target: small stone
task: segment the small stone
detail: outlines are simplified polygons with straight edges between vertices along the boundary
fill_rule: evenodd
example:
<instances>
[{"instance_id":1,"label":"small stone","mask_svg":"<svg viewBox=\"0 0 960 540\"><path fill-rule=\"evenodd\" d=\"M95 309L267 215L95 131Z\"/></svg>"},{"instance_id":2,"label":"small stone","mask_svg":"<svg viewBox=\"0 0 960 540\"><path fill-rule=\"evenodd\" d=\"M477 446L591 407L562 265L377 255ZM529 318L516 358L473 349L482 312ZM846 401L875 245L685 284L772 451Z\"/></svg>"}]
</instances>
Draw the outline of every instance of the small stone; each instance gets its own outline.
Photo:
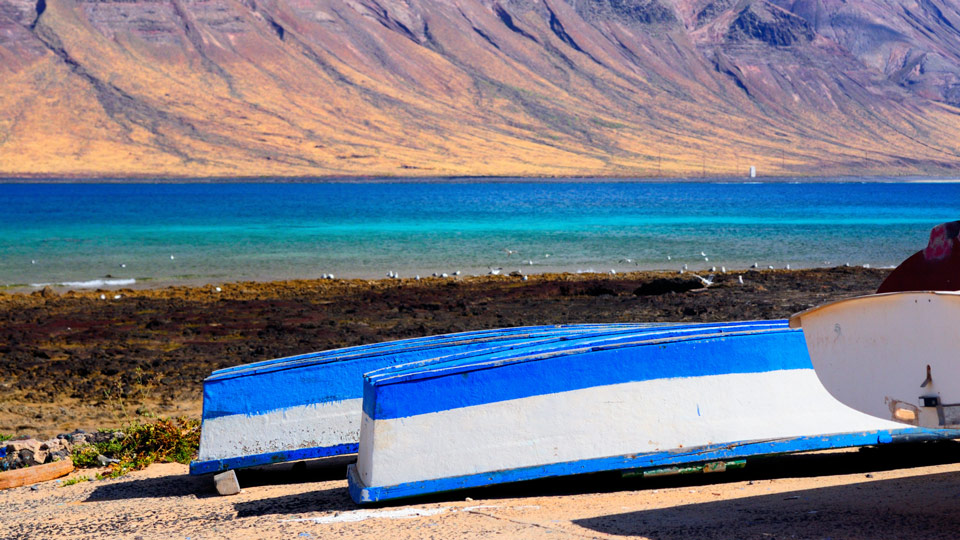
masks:
<instances>
[{"instance_id":1,"label":"small stone","mask_svg":"<svg viewBox=\"0 0 960 540\"><path fill-rule=\"evenodd\" d=\"M241 490L234 470L230 470L223 473L218 474L214 476L215 485L217 492L221 495L231 495L239 493Z\"/></svg>"}]
</instances>

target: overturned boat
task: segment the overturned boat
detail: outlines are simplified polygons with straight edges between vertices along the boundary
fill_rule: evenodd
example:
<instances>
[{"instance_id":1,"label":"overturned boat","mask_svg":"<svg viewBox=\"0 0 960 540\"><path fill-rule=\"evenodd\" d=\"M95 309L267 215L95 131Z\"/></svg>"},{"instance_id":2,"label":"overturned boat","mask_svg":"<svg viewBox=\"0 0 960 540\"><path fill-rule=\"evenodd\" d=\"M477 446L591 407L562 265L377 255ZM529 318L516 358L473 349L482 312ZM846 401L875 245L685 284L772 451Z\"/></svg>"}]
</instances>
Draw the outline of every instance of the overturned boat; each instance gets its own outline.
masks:
<instances>
[{"instance_id":1,"label":"overturned boat","mask_svg":"<svg viewBox=\"0 0 960 540\"><path fill-rule=\"evenodd\" d=\"M813 370L801 330L789 330L786 320L734 325L686 325L640 331L631 336L593 336L513 350L482 352L383 368L364 376L362 424L358 460L348 473L350 496L361 504L467 488L548 477L624 469L649 470L699 463L722 463L754 456L960 436L960 432L918 429L866 415L841 404L823 388Z\"/></svg>"},{"instance_id":2,"label":"overturned boat","mask_svg":"<svg viewBox=\"0 0 960 540\"><path fill-rule=\"evenodd\" d=\"M487 350L502 351L542 343L568 340L584 335L612 335L625 334L663 326L656 324L584 324L539 326L466 332L358 346L270 360L218 370L204 381L201 441L198 459L190 465L191 474L203 474L259 465L355 453L359 439L363 373L392 365Z\"/></svg>"}]
</instances>

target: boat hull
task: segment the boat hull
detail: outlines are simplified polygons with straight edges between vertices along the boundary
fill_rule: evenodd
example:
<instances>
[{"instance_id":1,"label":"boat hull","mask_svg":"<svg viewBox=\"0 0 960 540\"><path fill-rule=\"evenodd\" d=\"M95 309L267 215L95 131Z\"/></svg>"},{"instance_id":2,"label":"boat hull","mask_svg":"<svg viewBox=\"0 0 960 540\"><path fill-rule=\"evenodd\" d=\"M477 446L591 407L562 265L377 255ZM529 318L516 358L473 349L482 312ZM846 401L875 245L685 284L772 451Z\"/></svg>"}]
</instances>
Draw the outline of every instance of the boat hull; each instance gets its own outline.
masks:
<instances>
[{"instance_id":1,"label":"boat hull","mask_svg":"<svg viewBox=\"0 0 960 540\"><path fill-rule=\"evenodd\" d=\"M873 295L835 302L800 313L791 318L791 326L803 328L813 367L823 385L836 399L857 410L877 417L923 427L939 428L960 426L960 364L957 360L960 342L960 292L898 292Z\"/></svg>"},{"instance_id":2,"label":"boat hull","mask_svg":"<svg viewBox=\"0 0 960 540\"><path fill-rule=\"evenodd\" d=\"M801 332L782 328L758 328L731 332L707 331L668 338L639 336L634 342L594 340L589 346L560 348L529 354L479 357L467 362L437 362L412 368L397 366L366 375L358 462L349 475L351 496L360 504L450 490L545 477L623 469L652 468L761 455L874 444L908 439L948 437L957 434L911 429L857 412L839 403L824 390L813 371Z\"/></svg>"}]
</instances>

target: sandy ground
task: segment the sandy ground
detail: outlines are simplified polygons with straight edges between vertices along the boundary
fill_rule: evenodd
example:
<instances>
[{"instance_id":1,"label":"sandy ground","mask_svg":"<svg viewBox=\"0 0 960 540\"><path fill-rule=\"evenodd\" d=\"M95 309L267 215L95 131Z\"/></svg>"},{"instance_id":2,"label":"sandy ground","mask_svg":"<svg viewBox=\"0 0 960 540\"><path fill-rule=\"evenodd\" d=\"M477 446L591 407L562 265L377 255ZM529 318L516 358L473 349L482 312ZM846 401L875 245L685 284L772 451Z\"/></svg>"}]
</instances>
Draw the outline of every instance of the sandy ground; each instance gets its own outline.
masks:
<instances>
[{"instance_id":1,"label":"sandy ground","mask_svg":"<svg viewBox=\"0 0 960 540\"><path fill-rule=\"evenodd\" d=\"M401 505L361 510L350 501L343 478L346 461L311 463L307 468L248 471L240 476L243 492L225 498L214 493L209 477L189 477L185 465L159 464L118 479L86 482L68 486L52 482L0 492L0 538L127 538L131 539L364 538L380 540L486 538L558 539L563 538L738 539L907 539L957 538L960 534L960 462L960 443L946 443L813 453L748 461L745 470L654 479L603 475L542 481L454 493Z\"/></svg>"}]
</instances>

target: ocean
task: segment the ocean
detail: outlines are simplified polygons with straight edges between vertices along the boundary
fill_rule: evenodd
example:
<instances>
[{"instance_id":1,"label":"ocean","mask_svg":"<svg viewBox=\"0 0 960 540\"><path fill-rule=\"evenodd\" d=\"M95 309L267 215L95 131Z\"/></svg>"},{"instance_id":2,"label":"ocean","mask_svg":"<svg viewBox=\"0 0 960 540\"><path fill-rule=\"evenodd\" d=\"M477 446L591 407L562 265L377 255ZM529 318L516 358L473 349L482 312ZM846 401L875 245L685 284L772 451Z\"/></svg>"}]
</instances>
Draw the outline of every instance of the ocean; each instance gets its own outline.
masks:
<instances>
[{"instance_id":1,"label":"ocean","mask_svg":"<svg viewBox=\"0 0 960 540\"><path fill-rule=\"evenodd\" d=\"M848 264L892 267L925 245L931 226L960 218L960 182L781 182L773 183L581 181L489 181L269 183L0 183L0 290L30 290L50 284L72 289L134 287L320 277L330 273L339 278L380 278L393 271L403 277L460 272L464 275L517 271L622 272L640 269L708 269L713 266L742 270L752 265L801 268Z\"/></svg>"}]
</instances>

